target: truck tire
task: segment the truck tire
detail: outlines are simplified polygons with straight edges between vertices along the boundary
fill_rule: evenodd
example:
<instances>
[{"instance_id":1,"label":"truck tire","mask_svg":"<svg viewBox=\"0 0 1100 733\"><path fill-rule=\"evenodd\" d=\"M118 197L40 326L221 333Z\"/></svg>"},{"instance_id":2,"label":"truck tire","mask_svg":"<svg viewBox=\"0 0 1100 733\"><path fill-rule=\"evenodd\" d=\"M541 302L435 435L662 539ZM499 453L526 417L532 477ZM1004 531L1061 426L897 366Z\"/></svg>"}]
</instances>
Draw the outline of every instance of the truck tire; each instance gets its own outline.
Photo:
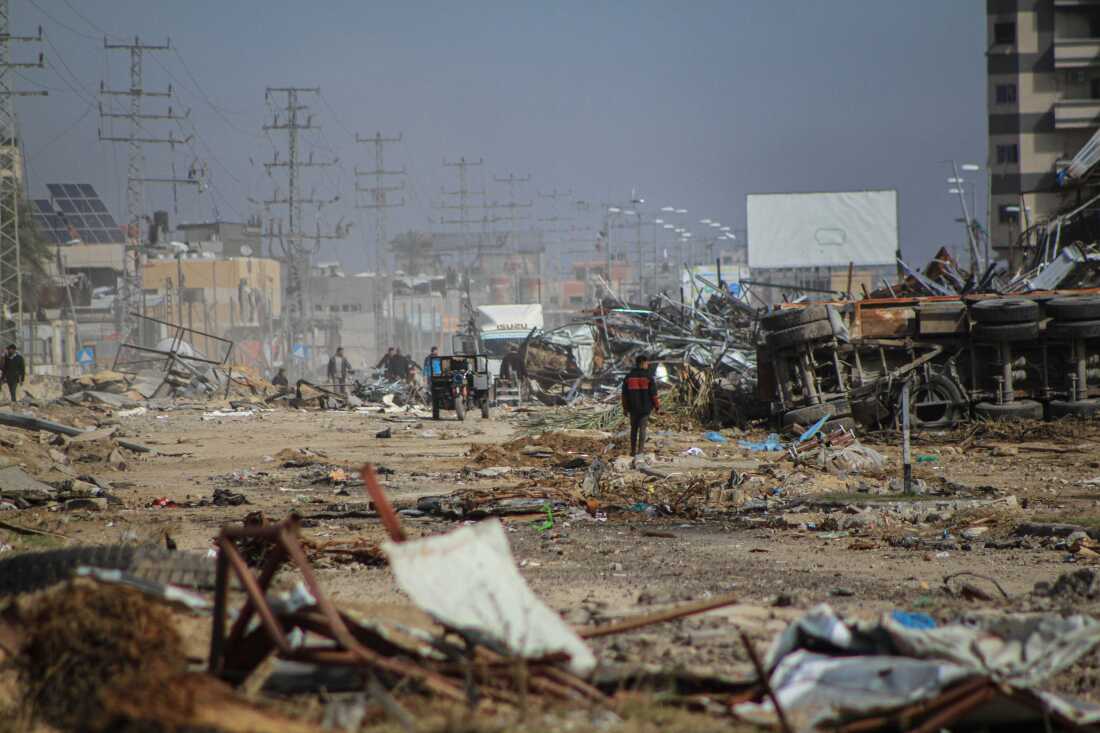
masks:
<instances>
[{"instance_id":1,"label":"truck tire","mask_svg":"<svg viewBox=\"0 0 1100 733\"><path fill-rule=\"evenodd\" d=\"M827 306L819 304L812 304L802 308L792 308L775 311L764 316L760 319L760 328L767 333L777 332L816 321L828 320Z\"/></svg>"},{"instance_id":2,"label":"truck tire","mask_svg":"<svg viewBox=\"0 0 1100 733\"><path fill-rule=\"evenodd\" d=\"M823 417L838 417L844 414L850 414L851 408L847 401L836 403L827 402L815 405L810 405L794 409L784 413L781 419L781 423L784 428L797 424L808 428Z\"/></svg>"},{"instance_id":3,"label":"truck tire","mask_svg":"<svg viewBox=\"0 0 1100 733\"><path fill-rule=\"evenodd\" d=\"M1039 420L1043 419L1043 407L1041 403L1031 400L1018 400L1010 403L998 404L986 402L980 402L974 405L974 412L978 417L996 421L1005 420L1020 420L1024 419Z\"/></svg>"},{"instance_id":4,"label":"truck tire","mask_svg":"<svg viewBox=\"0 0 1100 733\"><path fill-rule=\"evenodd\" d=\"M1045 305L1045 311L1046 315L1058 322L1073 321L1088 321L1100 319L1100 296L1083 296L1081 297L1058 297L1050 299Z\"/></svg>"},{"instance_id":5,"label":"truck tire","mask_svg":"<svg viewBox=\"0 0 1100 733\"><path fill-rule=\"evenodd\" d=\"M1047 334L1049 338L1063 339L1088 339L1100 337L1100 320L1054 321L1047 325Z\"/></svg>"},{"instance_id":6,"label":"truck tire","mask_svg":"<svg viewBox=\"0 0 1100 733\"><path fill-rule=\"evenodd\" d=\"M484 419L490 419L491 415L490 411L490 407L488 397L486 397L481 400L480 408L481 410L481 417Z\"/></svg>"},{"instance_id":7,"label":"truck tire","mask_svg":"<svg viewBox=\"0 0 1100 733\"><path fill-rule=\"evenodd\" d=\"M433 399L432 404L432 420L440 420L440 405L438 399Z\"/></svg>"},{"instance_id":8,"label":"truck tire","mask_svg":"<svg viewBox=\"0 0 1100 733\"><path fill-rule=\"evenodd\" d=\"M972 330L972 337L976 340L989 343L1012 342L1038 340L1039 335L1039 324L1036 320L1030 322L1008 323L976 323Z\"/></svg>"},{"instance_id":9,"label":"truck tire","mask_svg":"<svg viewBox=\"0 0 1100 733\"><path fill-rule=\"evenodd\" d=\"M1029 299L1017 298L1000 298L989 300L980 301L971 306L969 313L972 321L976 323L1001 324L1034 322L1040 319L1040 309L1037 303Z\"/></svg>"},{"instance_id":10,"label":"truck tire","mask_svg":"<svg viewBox=\"0 0 1100 733\"><path fill-rule=\"evenodd\" d=\"M459 421L465 421L466 411L465 398L460 395L455 398L455 408L456 416Z\"/></svg>"},{"instance_id":11,"label":"truck tire","mask_svg":"<svg viewBox=\"0 0 1100 733\"><path fill-rule=\"evenodd\" d=\"M1100 399L1085 399L1087 400L1070 401L1052 400L1049 404L1050 418L1054 420L1066 417L1095 418L1100 414Z\"/></svg>"},{"instance_id":12,"label":"truck tire","mask_svg":"<svg viewBox=\"0 0 1100 733\"><path fill-rule=\"evenodd\" d=\"M965 417L967 402L962 391L953 379L943 374L933 374L929 380L921 382L915 386L910 394L910 424L917 429L927 429L953 426ZM898 407L900 411L900 401Z\"/></svg>"},{"instance_id":13,"label":"truck tire","mask_svg":"<svg viewBox=\"0 0 1100 733\"><path fill-rule=\"evenodd\" d=\"M768 346L774 349L788 348L832 337L833 333L832 325L827 319L804 324L780 331L768 334L767 339Z\"/></svg>"},{"instance_id":14,"label":"truck tire","mask_svg":"<svg viewBox=\"0 0 1100 733\"><path fill-rule=\"evenodd\" d=\"M197 588L213 587L215 580L215 565L210 559L200 554L171 552L158 547L138 547L131 545L113 545L109 546L85 546L40 552L25 553L0 561L0 597L34 591L67 580L77 568L84 566L121 571L150 581Z\"/></svg>"}]
</instances>

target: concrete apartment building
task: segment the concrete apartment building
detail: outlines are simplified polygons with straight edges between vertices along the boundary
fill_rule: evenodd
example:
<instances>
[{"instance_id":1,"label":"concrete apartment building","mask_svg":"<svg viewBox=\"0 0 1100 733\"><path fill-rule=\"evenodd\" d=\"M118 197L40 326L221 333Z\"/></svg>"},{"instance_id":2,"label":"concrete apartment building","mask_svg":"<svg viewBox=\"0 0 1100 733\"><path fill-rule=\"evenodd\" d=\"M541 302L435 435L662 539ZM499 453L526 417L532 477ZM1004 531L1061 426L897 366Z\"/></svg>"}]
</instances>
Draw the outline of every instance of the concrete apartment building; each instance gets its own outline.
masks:
<instances>
[{"instance_id":1,"label":"concrete apartment building","mask_svg":"<svg viewBox=\"0 0 1100 733\"><path fill-rule=\"evenodd\" d=\"M1017 244L1022 232L1044 220L1075 199L1059 187L1057 174L1100 126L1100 0L987 0L988 146L991 240L997 255L1015 264L1018 260Z\"/></svg>"}]
</instances>

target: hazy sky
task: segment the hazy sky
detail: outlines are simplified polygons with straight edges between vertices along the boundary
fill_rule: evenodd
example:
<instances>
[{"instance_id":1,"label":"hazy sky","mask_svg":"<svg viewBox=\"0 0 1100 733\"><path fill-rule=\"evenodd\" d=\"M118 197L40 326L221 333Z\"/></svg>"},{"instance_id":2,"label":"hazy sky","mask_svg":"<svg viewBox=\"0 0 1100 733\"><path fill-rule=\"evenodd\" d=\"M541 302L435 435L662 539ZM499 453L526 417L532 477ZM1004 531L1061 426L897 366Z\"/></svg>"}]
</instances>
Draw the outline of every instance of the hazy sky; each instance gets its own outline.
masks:
<instances>
[{"instance_id":1,"label":"hazy sky","mask_svg":"<svg viewBox=\"0 0 1100 733\"><path fill-rule=\"evenodd\" d=\"M126 127L99 121L96 105L101 80L111 89L128 86L128 56L103 49L103 33L160 44L170 37L173 51L146 54L145 88L175 88L174 111L190 108L195 142L177 148L177 174L205 166L211 186L204 193L179 189L179 219L247 218L284 178L267 176L261 164L286 137L261 131L281 99L264 100L265 86L320 86L322 94L310 106L321 132L307 136L305 148L319 160L339 157L339 166L309 172L305 190L321 197L341 194L341 203L323 209L326 226L344 217L355 224L349 238L328 250L358 268L373 227L369 212L354 209L354 167L373 168L372 148L352 142L354 133L404 134L403 142L387 150L387 167L407 167L406 207L390 210L390 233L427 226L442 187L454 190L458 179L442 159L484 159L484 167L470 170L473 187L487 186L490 200L507 201L508 190L492 178L531 175L531 183L517 188L517 199L536 200L535 217L575 214L563 201L558 212L536 194L566 189L598 211L605 202L622 202L636 189L652 209L666 204L688 209L690 222L707 217L743 229L746 193L894 188L899 191L903 254L920 262L942 244L958 246L965 236L956 199L948 194L946 158L985 164L984 3L979 0L730 0L726 2L401 2L250 0L10 0L14 33L30 34L43 25L47 69L20 71L22 88L48 87L50 96L17 100L32 194L43 194L46 181L92 182L120 220L125 218L126 147L98 141L97 128L120 135ZM169 176L168 146L147 149L146 176ZM148 186L147 201L173 211L171 188ZM176 122L149 127L150 136L183 135ZM149 99L146 111L165 111L165 100ZM979 176L978 206L984 218L984 180ZM12 54L26 59L34 45L21 45Z\"/></svg>"}]
</instances>

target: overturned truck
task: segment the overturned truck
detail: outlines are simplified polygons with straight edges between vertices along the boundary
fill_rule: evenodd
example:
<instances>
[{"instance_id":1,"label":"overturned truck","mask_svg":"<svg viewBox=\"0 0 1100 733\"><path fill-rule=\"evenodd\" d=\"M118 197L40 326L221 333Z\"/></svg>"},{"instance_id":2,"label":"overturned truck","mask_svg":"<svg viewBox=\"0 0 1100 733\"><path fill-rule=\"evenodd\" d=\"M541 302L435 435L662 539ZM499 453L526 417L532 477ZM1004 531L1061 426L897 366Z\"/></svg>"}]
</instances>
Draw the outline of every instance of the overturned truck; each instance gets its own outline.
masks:
<instances>
[{"instance_id":1,"label":"overturned truck","mask_svg":"<svg viewBox=\"0 0 1100 733\"><path fill-rule=\"evenodd\" d=\"M1068 416L1089 417L1100 415L1100 289L1065 291L1039 291L1012 297L988 295L864 299L856 301L788 305L761 318L762 343L758 352L758 397L772 403L772 411L783 429L795 430L828 416L827 426L878 428L894 425L901 414L901 392L908 385L910 422L918 428L948 427L972 417L991 419L1057 419Z\"/></svg>"}]
</instances>

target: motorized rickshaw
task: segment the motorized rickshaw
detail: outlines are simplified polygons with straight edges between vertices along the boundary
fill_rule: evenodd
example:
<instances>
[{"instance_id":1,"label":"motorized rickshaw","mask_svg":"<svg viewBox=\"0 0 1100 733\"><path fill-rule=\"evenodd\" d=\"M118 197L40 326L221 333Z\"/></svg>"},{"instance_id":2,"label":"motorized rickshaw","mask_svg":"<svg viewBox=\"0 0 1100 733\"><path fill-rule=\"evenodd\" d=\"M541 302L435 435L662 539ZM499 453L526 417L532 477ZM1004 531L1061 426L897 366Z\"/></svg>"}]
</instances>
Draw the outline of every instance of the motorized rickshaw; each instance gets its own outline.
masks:
<instances>
[{"instance_id":1,"label":"motorized rickshaw","mask_svg":"<svg viewBox=\"0 0 1100 733\"><path fill-rule=\"evenodd\" d=\"M492 399L492 382L487 355L471 354L457 354L449 356L433 356L429 360L432 413L433 419L439 420L441 410L454 410L458 419L464 421L467 410L473 408L480 408L482 417L486 419L490 418L490 403Z\"/></svg>"}]
</instances>

